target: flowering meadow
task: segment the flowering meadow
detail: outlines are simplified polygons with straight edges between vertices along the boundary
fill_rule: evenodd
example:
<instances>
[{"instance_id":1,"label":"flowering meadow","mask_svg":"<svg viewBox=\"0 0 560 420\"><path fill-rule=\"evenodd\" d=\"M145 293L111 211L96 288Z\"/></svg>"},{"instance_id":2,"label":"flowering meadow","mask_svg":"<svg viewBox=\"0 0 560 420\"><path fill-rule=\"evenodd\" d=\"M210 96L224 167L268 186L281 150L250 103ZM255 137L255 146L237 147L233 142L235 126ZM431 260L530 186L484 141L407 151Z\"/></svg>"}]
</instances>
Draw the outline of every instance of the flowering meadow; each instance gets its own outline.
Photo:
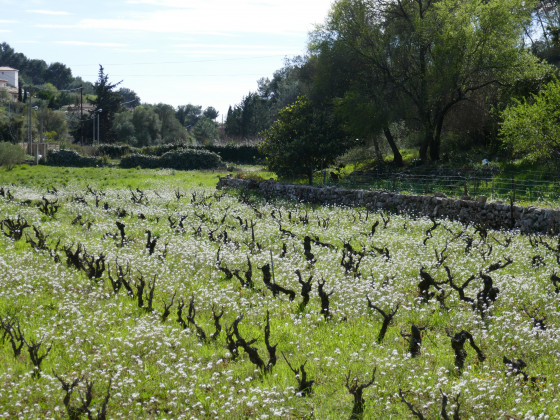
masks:
<instances>
[{"instance_id":1,"label":"flowering meadow","mask_svg":"<svg viewBox=\"0 0 560 420\"><path fill-rule=\"evenodd\" d=\"M319 418L560 418L560 242L558 237L528 236L510 231L493 231L443 220L373 212L366 209L317 206L254 196L242 191L222 191L207 187L148 184L148 188L40 180L18 184L4 184L0 190L0 418Z\"/></svg>"}]
</instances>

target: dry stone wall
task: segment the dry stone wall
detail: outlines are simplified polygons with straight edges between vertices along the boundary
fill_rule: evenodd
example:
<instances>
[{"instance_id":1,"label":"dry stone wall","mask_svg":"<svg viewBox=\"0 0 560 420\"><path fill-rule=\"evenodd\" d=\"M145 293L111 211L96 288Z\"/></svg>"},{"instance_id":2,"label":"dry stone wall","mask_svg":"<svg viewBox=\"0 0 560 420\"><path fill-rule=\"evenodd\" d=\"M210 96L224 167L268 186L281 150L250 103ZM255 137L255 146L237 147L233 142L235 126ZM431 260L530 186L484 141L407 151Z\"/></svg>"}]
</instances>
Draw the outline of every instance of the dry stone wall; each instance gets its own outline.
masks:
<instances>
[{"instance_id":1,"label":"dry stone wall","mask_svg":"<svg viewBox=\"0 0 560 420\"><path fill-rule=\"evenodd\" d=\"M365 207L372 210L379 210L398 213L449 219L468 224L494 229L517 229L524 233L543 233L555 235L560 232L560 210L537 208L533 206L524 207L495 202L487 202L484 196L477 199L455 199L442 196L416 195L406 195L383 191L360 190L344 189L333 187L320 187L286 184L271 180L259 182L252 180L236 179L229 177L219 179L217 188L245 189L259 193L268 198L276 197L305 202L329 205L337 205L353 207Z\"/></svg>"}]
</instances>

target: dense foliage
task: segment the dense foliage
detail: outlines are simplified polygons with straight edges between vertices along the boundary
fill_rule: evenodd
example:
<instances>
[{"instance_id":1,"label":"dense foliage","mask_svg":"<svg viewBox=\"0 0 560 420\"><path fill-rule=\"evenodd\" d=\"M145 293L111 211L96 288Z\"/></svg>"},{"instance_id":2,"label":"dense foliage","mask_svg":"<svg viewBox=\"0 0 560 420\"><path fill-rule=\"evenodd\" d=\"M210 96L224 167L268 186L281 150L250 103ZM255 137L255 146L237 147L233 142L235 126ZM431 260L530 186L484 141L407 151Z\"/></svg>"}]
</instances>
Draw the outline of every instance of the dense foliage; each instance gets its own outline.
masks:
<instances>
[{"instance_id":1,"label":"dense foliage","mask_svg":"<svg viewBox=\"0 0 560 420\"><path fill-rule=\"evenodd\" d=\"M77 167L97 167L105 165L103 159L98 157L89 157L80 155L79 153L73 150L59 150L59 151L51 149L47 154L46 159L41 161L41 163L50 166Z\"/></svg>"},{"instance_id":2,"label":"dense foliage","mask_svg":"<svg viewBox=\"0 0 560 420\"><path fill-rule=\"evenodd\" d=\"M83 85L85 93L93 93L93 86L90 82L85 82L79 77L73 77L71 69L64 64L59 62L52 63L48 65L44 60L27 58L24 54L16 52L11 46L4 42L0 43L0 62L1 66L8 66L19 70L21 82L22 86L34 85L38 86L47 84L51 84L57 89L67 89Z\"/></svg>"},{"instance_id":3,"label":"dense foliage","mask_svg":"<svg viewBox=\"0 0 560 420\"><path fill-rule=\"evenodd\" d=\"M316 170L325 168L333 162L335 158L345 151L349 143L349 139L336 117L327 109L322 110L314 107L311 101L305 97L300 97L295 103L281 110L277 120L269 129L263 132L264 140L260 147L261 152L266 156L266 164L268 168L281 176L289 177L305 175L311 185L313 182L313 175Z\"/></svg>"},{"instance_id":4,"label":"dense foliage","mask_svg":"<svg viewBox=\"0 0 560 420\"><path fill-rule=\"evenodd\" d=\"M97 154L103 156L107 156L113 159L120 159L126 155L131 153L136 150L136 149L128 145L108 144L102 144L97 147Z\"/></svg>"},{"instance_id":5,"label":"dense foliage","mask_svg":"<svg viewBox=\"0 0 560 420\"><path fill-rule=\"evenodd\" d=\"M93 84L72 76L71 69L60 63L46 64L43 60L29 59L22 54L15 52L7 43L0 43L0 65L12 67L19 70L19 84L20 90L19 101L13 104L6 100L4 90L0 88L0 140L15 142L22 141L25 137L23 122L28 105L37 106L40 111L32 114L33 138L38 139L42 127L42 134L48 133L49 141L55 140L66 141L69 132L74 142L82 144L91 144L97 140L97 117L99 117L100 133L101 142L111 143L118 142L140 147L164 143L179 142L187 142L194 138L200 142L211 143L219 137L217 121L218 113L214 107L208 107L203 111L201 107L190 104L176 108L167 104L142 104L137 94L130 89L120 86L121 82L110 81L105 69L100 65L98 80ZM93 110L81 112L81 105L85 107L89 104L93 105Z\"/></svg>"},{"instance_id":6,"label":"dense foliage","mask_svg":"<svg viewBox=\"0 0 560 420\"><path fill-rule=\"evenodd\" d=\"M555 72L555 67L546 63L558 63L558 2L528 2L517 0L494 2L475 0L404 1L392 2L381 0L340 0L334 2L326 22L311 33L307 55L291 61L270 80L264 79L259 82L259 89L243 98L242 102L229 111L226 123L226 133L243 137L256 136L274 123L281 108L292 103L299 94L308 96L316 108L330 108L344 123L346 129L364 150L371 150L375 153L361 153L363 162L382 161L391 152L395 166L403 165L403 149L415 148L421 161L459 158L465 160L471 148L493 159L499 157L510 159L509 149L500 148L498 131L501 120L499 110L503 110L516 98L529 97L540 90Z\"/></svg>"},{"instance_id":7,"label":"dense foliage","mask_svg":"<svg viewBox=\"0 0 560 420\"><path fill-rule=\"evenodd\" d=\"M189 147L189 149L200 150L205 150L217 154L225 162L229 162L239 164L255 164L263 162L264 157L258 146L229 144L224 146L218 145L196 146ZM177 150L185 147L185 145L180 143L176 144L167 144L155 146L150 146L139 149L133 149L139 151L141 154L153 156L161 156L165 153Z\"/></svg>"},{"instance_id":8,"label":"dense foliage","mask_svg":"<svg viewBox=\"0 0 560 420\"><path fill-rule=\"evenodd\" d=\"M203 148L209 151L217 154L221 157L223 161L239 164L261 164L264 160L264 156L257 145L242 145L228 144L223 146L217 145L212 145L204 146Z\"/></svg>"},{"instance_id":9,"label":"dense foliage","mask_svg":"<svg viewBox=\"0 0 560 420\"><path fill-rule=\"evenodd\" d=\"M224 165L220 157L216 154L206 150L198 149L185 148L165 152L160 157L141 154L132 154L122 158L119 165L123 168L132 168L136 167L147 168L165 168L181 170L216 169L222 168Z\"/></svg>"},{"instance_id":10,"label":"dense foliage","mask_svg":"<svg viewBox=\"0 0 560 420\"><path fill-rule=\"evenodd\" d=\"M259 139L262 131L270 127L277 117L280 110L294 102L299 96L305 93L303 74L300 74L299 60L296 59L293 63L289 63L283 68L276 71L271 79L263 78L258 81L258 91L250 93L242 99L239 104L229 108L224 128L226 136L236 139Z\"/></svg>"},{"instance_id":11,"label":"dense foliage","mask_svg":"<svg viewBox=\"0 0 560 420\"><path fill-rule=\"evenodd\" d=\"M548 84L536 95L529 99L520 101L504 110L503 115L503 121L500 132L505 144L511 147L515 154L523 156L533 162L540 162L557 163L560 158L560 83L557 79Z\"/></svg>"},{"instance_id":12,"label":"dense foliage","mask_svg":"<svg viewBox=\"0 0 560 420\"><path fill-rule=\"evenodd\" d=\"M0 142L0 166L5 166L10 167L16 164L22 163L26 157L25 150L21 147L8 142Z\"/></svg>"}]
</instances>

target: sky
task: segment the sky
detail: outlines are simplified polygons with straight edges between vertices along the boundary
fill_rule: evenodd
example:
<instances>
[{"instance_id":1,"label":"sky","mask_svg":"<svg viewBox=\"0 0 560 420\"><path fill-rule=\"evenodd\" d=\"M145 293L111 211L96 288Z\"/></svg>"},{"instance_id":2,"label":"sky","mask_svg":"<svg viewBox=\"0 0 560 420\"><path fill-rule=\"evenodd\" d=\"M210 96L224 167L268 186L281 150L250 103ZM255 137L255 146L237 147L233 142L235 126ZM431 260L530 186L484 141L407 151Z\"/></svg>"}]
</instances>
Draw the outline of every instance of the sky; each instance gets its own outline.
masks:
<instances>
[{"instance_id":1,"label":"sky","mask_svg":"<svg viewBox=\"0 0 560 420\"><path fill-rule=\"evenodd\" d=\"M176 106L190 104L216 108L224 118L229 106L235 106L250 92L257 91L257 81L264 77L272 78L273 72L283 67L286 59L305 54L309 32L325 21L331 6L332 0L103 0L94 1L72 0L0 0L0 42L6 42L16 51L31 59L42 59L48 64L60 62L71 68L73 76L79 76L87 81L96 82L101 64L111 83L122 81L120 86L135 90L143 103L164 103Z\"/></svg>"}]
</instances>

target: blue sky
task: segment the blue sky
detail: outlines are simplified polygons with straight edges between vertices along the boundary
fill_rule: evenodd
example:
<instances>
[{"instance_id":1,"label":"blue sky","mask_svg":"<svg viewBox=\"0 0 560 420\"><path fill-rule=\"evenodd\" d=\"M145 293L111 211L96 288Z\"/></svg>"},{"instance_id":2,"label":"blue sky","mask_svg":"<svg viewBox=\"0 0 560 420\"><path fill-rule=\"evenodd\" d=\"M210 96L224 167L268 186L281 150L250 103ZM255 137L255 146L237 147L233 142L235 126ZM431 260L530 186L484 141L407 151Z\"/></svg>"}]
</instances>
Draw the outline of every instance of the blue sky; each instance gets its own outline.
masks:
<instances>
[{"instance_id":1,"label":"blue sky","mask_svg":"<svg viewBox=\"0 0 560 420\"><path fill-rule=\"evenodd\" d=\"M43 59L48 64L59 61L71 67L73 75L94 82L97 78L100 63L112 82L123 81L121 86L133 89L145 103L166 103L176 106L189 103L217 108L224 115L229 107L239 103L244 95L257 89L257 80L262 77L271 77L274 71L282 67L285 59L305 53L309 33L315 25L323 23L331 6L331 0L126 0L116 1L50 0L0 0L0 40L30 58Z\"/></svg>"}]
</instances>

